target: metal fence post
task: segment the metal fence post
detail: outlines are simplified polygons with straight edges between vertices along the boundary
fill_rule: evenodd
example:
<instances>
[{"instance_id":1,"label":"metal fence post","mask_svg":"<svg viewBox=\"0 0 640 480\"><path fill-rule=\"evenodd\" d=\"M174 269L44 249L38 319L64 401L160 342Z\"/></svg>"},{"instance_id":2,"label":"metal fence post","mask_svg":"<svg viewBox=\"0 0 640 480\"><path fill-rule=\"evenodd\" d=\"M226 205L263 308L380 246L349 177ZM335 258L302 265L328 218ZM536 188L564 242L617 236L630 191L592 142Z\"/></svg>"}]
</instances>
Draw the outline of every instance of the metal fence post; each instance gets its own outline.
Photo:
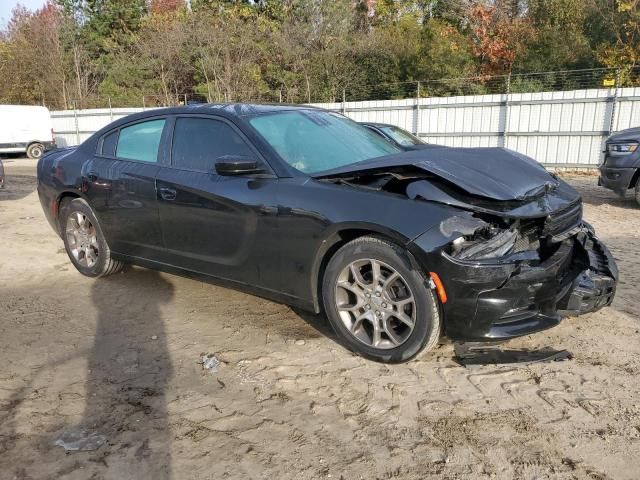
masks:
<instances>
[{"instance_id":1,"label":"metal fence post","mask_svg":"<svg viewBox=\"0 0 640 480\"><path fill-rule=\"evenodd\" d=\"M143 110L144 111L146 107L145 102L145 97L143 94L142 98L143 108L142 106Z\"/></svg>"},{"instance_id":2,"label":"metal fence post","mask_svg":"<svg viewBox=\"0 0 640 480\"><path fill-rule=\"evenodd\" d=\"M113 119L113 113L111 99L112 98L108 97L109 110L110 120L112 123Z\"/></svg>"},{"instance_id":3,"label":"metal fence post","mask_svg":"<svg viewBox=\"0 0 640 480\"><path fill-rule=\"evenodd\" d=\"M616 72L615 87L612 98L610 96L611 108L611 112L609 121L608 132L608 136L613 133L616 120L617 108L617 99L619 95L619 91L621 78L621 72L619 68Z\"/></svg>"},{"instance_id":4,"label":"metal fence post","mask_svg":"<svg viewBox=\"0 0 640 480\"><path fill-rule=\"evenodd\" d=\"M508 136L510 117L510 105L511 83L511 72L508 73L507 80L506 90L505 105L505 112L504 116L505 120L503 131L503 147L508 149Z\"/></svg>"},{"instance_id":5,"label":"metal fence post","mask_svg":"<svg viewBox=\"0 0 640 480\"><path fill-rule=\"evenodd\" d=\"M77 104L74 100L74 121L75 125L76 141L76 145L80 145L80 139L79 124L77 108Z\"/></svg>"},{"instance_id":6,"label":"metal fence post","mask_svg":"<svg viewBox=\"0 0 640 480\"><path fill-rule=\"evenodd\" d=\"M415 132L414 132L416 136L420 136L421 124L420 120L421 120L420 102L421 94L421 83L419 80L417 83L416 97L415 112Z\"/></svg>"},{"instance_id":7,"label":"metal fence post","mask_svg":"<svg viewBox=\"0 0 640 480\"><path fill-rule=\"evenodd\" d=\"M345 115L346 113L346 92L344 88L342 90L342 114Z\"/></svg>"}]
</instances>

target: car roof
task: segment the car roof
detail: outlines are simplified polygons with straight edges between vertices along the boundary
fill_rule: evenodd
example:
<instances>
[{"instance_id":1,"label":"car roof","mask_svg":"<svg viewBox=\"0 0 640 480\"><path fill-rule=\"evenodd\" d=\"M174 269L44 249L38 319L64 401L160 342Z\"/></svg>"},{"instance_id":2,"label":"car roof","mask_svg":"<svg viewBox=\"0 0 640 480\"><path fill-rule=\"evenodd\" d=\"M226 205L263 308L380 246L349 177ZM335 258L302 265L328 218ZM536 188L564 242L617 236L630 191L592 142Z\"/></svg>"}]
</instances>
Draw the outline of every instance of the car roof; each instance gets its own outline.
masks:
<instances>
[{"instance_id":1,"label":"car roof","mask_svg":"<svg viewBox=\"0 0 640 480\"><path fill-rule=\"evenodd\" d=\"M317 107L309 105L278 103L203 103L199 104L192 104L178 107L152 108L144 112L149 112L150 115L187 113L220 114L231 116L243 116L294 110L322 110Z\"/></svg>"},{"instance_id":2,"label":"car roof","mask_svg":"<svg viewBox=\"0 0 640 480\"><path fill-rule=\"evenodd\" d=\"M112 129L119 128L123 125L159 116L166 115L192 114L215 115L230 118L235 118L269 113L300 110L299 111L307 110L326 111L326 110L310 105L305 105L278 103L271 104L247 103L204 103L173 107L151 107L143 111L128 115L114 121L95 133L96 138L101 136Z\"/></svg>"}]
</instances>

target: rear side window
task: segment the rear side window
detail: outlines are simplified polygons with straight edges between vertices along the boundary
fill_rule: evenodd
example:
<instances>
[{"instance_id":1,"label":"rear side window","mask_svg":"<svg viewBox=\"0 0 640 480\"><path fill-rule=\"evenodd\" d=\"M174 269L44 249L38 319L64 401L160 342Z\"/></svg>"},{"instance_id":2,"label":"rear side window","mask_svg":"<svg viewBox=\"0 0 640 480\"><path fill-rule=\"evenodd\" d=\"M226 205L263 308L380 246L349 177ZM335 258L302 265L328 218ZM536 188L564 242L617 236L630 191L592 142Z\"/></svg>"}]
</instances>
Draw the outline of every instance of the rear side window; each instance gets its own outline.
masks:
<instances>
[{"instance_id":1,"label":"rear side window","mask_svg":"<svg viewBox=\"0 0 640 480\"><path fill-rule=\"evenodd\" d=\"M157 162L158 156L158 151L165 122L164 118L135 124L121 129L119 135L117 142L116 155L119 158L135 160L146 162Z\"/></svg>"},{"instance_id":2,"label":"rear side window","mask_svg":"<svg viewBox=\"0 0 640 480\"><path fill-rule=\"evenodd\" d=\"M101 150L101 155L111 156L115 156L118 137L118 132L117 130L109 134L104 137Z\"/></svg>"},{"instance_id":3,"label":"rear side window","mask_svg":"<svg viewBox=\"0 0 640 480\"><path fill-rule=\"evenodd\" d=\"M175 126L172 153L173 165L178 168L207 172L212 171L216 158L226 155L252 155L251 149L239 134L230 126L224 122L212 119L198 118L177 118Z\"/></svg>"}]
</instances>

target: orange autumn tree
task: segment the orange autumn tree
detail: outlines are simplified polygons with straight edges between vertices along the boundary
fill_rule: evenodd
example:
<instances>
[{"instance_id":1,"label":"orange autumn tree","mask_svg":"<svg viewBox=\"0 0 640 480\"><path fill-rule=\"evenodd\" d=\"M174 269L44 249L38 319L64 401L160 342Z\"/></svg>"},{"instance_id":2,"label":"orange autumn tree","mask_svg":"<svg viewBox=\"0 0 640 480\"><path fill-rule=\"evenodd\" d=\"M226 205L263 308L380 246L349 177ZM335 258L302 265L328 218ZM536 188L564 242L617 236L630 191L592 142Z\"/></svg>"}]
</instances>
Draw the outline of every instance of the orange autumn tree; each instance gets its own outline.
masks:
<instances>
[{"instance_id":1,"label":"orange autumn tree","mask_svg":"<svg viewBox=\"0 0 640 480\"><path fill-rule=\"evenodd\" d=\"M525 50L527 41L534 37L534 30L527 16L523 14L513 7L513 2L503 2L497 1L490 4L482 2L474 2L469 8L467 16L471 32L472 51L478 60L480 74L483 76L498 75L511 72L514 63L519 54Z\"/></svg>"}]
</instances>

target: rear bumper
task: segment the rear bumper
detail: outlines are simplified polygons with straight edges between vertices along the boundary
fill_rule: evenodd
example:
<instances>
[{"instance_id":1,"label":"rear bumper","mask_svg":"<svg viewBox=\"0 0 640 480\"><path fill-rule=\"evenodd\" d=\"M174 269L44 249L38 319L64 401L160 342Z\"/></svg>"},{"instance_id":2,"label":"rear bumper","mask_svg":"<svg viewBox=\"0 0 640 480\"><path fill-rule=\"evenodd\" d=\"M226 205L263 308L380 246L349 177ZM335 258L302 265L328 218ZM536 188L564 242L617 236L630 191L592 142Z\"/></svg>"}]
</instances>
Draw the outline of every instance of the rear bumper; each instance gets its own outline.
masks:
<instances>
[{"instance_id":1,"label":"rear bumper","mask_svg":"<svg viewBox=\"0 0 640 480\"><path fill-rule=\"evenodd\" d=\"M480 262L461 262L441 252L438 272L444 284L449 299L443 308L446 335L453 340L464 341L482 341L503 340L533 333L558 325L564 316L579 315L597 310L611 303L615 294L618 272L614 259L604 245L584 226L579 233L563 241L555 253L543 262L534 262L523 258L496 260L492 263Z\"/></svg>"},{"instance_id":2,"label":"rear bumper","mask_svg":"<svg viewBox=\"0 0 640 480\"><path fill-rule=\"evenodd\" d=\"M600 166L600 176L598 180L598 185L617 192L624 193L629 187L637 168L613 168L604 166Z\"/></svg>"}]
</instances>

